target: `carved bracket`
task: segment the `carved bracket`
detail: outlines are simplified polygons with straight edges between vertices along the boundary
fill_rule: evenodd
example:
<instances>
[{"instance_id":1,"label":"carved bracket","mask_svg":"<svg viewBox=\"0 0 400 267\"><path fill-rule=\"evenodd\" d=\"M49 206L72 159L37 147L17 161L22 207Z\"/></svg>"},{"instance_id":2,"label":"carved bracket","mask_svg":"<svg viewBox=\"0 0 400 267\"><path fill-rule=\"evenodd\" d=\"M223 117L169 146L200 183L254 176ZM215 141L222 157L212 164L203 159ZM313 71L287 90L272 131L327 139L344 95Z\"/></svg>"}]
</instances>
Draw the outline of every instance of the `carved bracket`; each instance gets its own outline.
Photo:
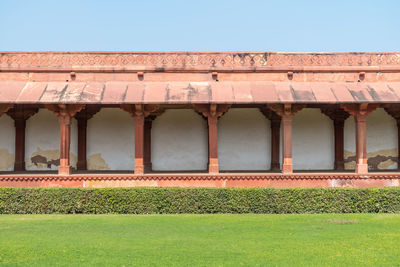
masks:
<instances>
[{"instance_id":1,"label":"carved bracket","mask_svg":"<svg viewBox=\"0 0 400 267\"><path fill-rule=\"evenodd\" d=\"M60 123L66 124L70 124L71 122L71 118L75 116L75 114L82 110L85 106L86 105L80 104L48 104L44 106L46 108L54 113L58 116Z\"/></svg>"},{"instance_id":2,"label":"carved bracket","mask_svg":"<svg viewBox=\"0 0 400 267\"><path fill-rule=\"evenodd\" d=\"M13 104L0 104L0 116L1 116L8 111L13 107Z\"/></svg>"},{"instance_id":3,"label":"carved bracket","mask_svg":"<svg viewBox=\"0 0 400 267\"><path fill-rule=\"evenodd\" d=\"M38 108L33 108L22 105L16 105L14 108L10 109L7 113L10 117L14 119L14 121L20 120L25 121L38 112Z\"/></svg>"},{"instance_id":4,"label":"carved bracket","mask_svg":"<svg viewBox=\"0 0 400 267\"><path fill-rule=\"evenodd\" d=\"M81 119L88 120L90 119L97 113L101 110L101 106L97 105L86 105L86 107L80 111L75 114L75 118L77 119Z\"/></svg>"},{"instance_id":5,"label":"carved bracket","mask_svg":"<svg viewBox=\"0 0 400 267\"><path fill-rule=\"evenodd\" d=\"M306 105L304 104L267 104L267 108L271 110L281 117L284 116L294 116L297 112L306 107Z\"/></svg>"},{"instance_id":6,"label":"carved bracket","mask_svg":"<svg viewBox=\"0 0 400 267\"><path fill-rule=\"evenodd\" d=\"M193 106L196 111L201 114L205 117L207 118L210 117L214 117L218 118L228 111L231 106L231 104L194 104Z\"/></svg>"},{"instance_id":7,"label":"carved bracket","mask_svg":"<svg viewBox=\"0 0 400 267\"><path fill-rule=\"evenodd\" d=\"M343 109L348 113L353 116L366 116L372 112L377 108L379 107L379 104L371 104L363 103L361 104L342 104L340 105L342 109Z\"/></svg>"},{"instance_id":8,"label":"carved bracket","mask_svg":"<svg viewBox=\"0 0 400 267\"><path fill-rule=\"evenodd\" d=\"M322 107L320 108L321 112L330 118L331 120L336 121L344 121L351 115L342 108L336 106L332 106L328 105L330 106Z\"/></svg>"},{"instance_id":9,"label":"carved bracket","mask_svg":"<svg viewBox=\"0 0 400 267\"><path fill-rule=\"evenodd\" d=\"M400 121L400 105L396 104L385 104L383 107L388 114L392 116L396 120L399 125Z\"/></svg>"},{"instance_id":10,"label":"carved bracket","mask_svg":"<svg viewBox=\"0 0 400 267\"><path fill-rule=\"evenodd\" d=\"M281 118L277 113L270 109L265 106L259 108L260 112L268 119L271 121L280 121L281 119Z\"/></svg>"}]
</instances>

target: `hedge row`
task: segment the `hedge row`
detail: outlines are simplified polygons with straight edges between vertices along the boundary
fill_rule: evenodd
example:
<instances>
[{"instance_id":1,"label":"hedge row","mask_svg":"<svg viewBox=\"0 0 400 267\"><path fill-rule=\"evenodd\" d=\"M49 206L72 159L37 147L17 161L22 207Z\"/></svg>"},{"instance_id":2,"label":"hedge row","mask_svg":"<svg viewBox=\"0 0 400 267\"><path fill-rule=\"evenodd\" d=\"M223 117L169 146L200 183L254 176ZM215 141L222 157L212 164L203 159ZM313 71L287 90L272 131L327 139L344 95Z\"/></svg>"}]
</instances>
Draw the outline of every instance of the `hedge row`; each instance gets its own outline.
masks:
<instances>
[{"instance_id":1,"label":"hedge row","mask_svg":"<svg viewBox=\"0 0 400 267\"><path fill-rule=\"evenodd\" d=\"M357 189L332 188L328 189L318 188L311 189L303 188L284 189L270 188L112 188L94 189L72 188L0 188L0 214L62 213L67 214L74 213L93 214L110 213L133 214L163 214L186 213L379 213L400 213L400 188L379 188Z\"/></svg>"}]
</instances>

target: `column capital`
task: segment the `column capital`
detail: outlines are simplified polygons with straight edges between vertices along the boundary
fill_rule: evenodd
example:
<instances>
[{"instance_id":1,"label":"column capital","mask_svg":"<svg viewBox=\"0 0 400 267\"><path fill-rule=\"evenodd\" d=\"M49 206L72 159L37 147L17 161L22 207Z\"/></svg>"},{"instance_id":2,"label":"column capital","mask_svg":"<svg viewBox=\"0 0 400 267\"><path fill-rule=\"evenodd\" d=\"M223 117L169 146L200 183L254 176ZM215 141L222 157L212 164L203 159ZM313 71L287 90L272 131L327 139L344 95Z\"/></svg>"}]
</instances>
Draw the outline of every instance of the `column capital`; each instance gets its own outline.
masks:
<instances>
[{"instance_id":1,"label":"column capital","mask_svg":"<svg viewBox=\"0 0 400 267\"><path fill-rule=\"evenodd\" d=\"M120 107L123 110L127 112L133 117L138 116L142 116L146 117L151 116L156 116L162 114L165 110L159 107L161 106L154 104L145 104L147 105L139 104L121 104Z\"/></svg>"},{"instance_id":2,"label":"column capital","mask_svg":"<svg viewBox=\"0 0 400 267\"><path fill-rule=\"evenodd\" d=\"M84 120L86 121L90 119L97 113L101 110L101 106L99 105L86 105L85 108L84 108L75 114L74 117L78 120Z\"/></svg>"},{"instance_id":3,"label":"column capital","mask_svg":"<svg viewBox=\"0 0 400 267\"><path fill-rule=\"evenodd\" d=\"M212 117L216 117L217 119L227 112L231 106L231 104L193 104L193 109L194 107L195 111L199 113L203 116L207 118Z\"/></svg>"},{"instance_id":4,"label":"column capital","mask_svg":"<svg viewBox=\"0 0 400 267\"><path fill-rule=\"evenodd\" d=\"M290 116L291 117L293 116L302 109L306 107L306 105L304 104L267 104L267 106L266 107L274 112L281 117L286 117Z\"/></svg>"},{"instance_id":5,"label":"column capital","mask_svg":"<svg viewBox=\"0 0 400 267\"><path fill-rule=\"evenodd\" d=\"M339 106L335 105L330 105L328 106L320 107L321 113L325 114L327 116L336 123L337 122L344 122L350 115L349 113Z\"/></svg>"},{"instance_id":6,"label":"column capital","mask_svg":"<svg viewBox=\"0 0 400 267\"><path fill-rule=\"evenodd\" d=\"M7 114L16 121L21 120L25 121L38 112L38 108L26 106L24 105L15 105L14 107L9 110L8 110Z\"/></svg>"},{"instance_id":7,"label":"column capital","mask_svg":"<svg viewBox=\"0 0 400 267\"><path fill-rule=\"evenodd\" d=\"M367 116L372 112L379 107L379 104L374 104L363 103L359 104L341 104L340 107L346 111L346 112L355 117L362 117Z\"/></svg>"},{"instance_id":8,"label":"column capital","mask_svg":"<svg viewBox=\"0 0 400 267\"><path fill-rule=\"evenodd\" d=\"M82 104L47 104L43 106L49 110L56 114L58 117L62 117L66 118L69 117L69 118L73 117L79 112L86 107Z\"/></svg>"}]
</instances>

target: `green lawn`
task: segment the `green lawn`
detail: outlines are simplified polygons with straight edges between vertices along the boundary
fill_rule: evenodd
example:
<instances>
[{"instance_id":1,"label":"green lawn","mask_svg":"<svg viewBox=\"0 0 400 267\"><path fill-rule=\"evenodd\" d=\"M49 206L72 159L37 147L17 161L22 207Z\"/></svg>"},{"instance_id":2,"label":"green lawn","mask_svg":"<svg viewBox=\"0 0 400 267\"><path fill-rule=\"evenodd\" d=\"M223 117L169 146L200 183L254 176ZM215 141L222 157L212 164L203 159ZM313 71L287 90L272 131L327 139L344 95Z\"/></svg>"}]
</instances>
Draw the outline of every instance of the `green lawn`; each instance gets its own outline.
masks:
<instances>
[{"instance_id":1,"label":"green lawn","mask_svg":"<svg viewBox=\"0 0 400 267\"><path fill-rule=\"evenodd\" d=\"M0 215L0 265L11 266L19 265L32 266L42 265L53 266L217 266L264 266L268 265L291 266L375 266L379 265L400 266L400 214L324 214L320 215Z\"/></svg>"}]
</instances>

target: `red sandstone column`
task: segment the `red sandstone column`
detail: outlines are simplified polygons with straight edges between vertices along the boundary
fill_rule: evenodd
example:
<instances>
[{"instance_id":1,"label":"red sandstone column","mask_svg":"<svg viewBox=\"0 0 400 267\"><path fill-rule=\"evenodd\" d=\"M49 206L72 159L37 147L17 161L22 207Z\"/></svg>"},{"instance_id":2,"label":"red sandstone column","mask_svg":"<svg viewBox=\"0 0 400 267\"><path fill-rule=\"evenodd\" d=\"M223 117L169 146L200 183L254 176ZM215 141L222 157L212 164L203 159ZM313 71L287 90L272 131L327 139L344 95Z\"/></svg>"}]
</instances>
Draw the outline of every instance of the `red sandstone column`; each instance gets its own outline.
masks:
<instances>
[{"instance_id":1,"label":"red sandstone column","mask_svg":"<svg viewBox=\"0 0 400 267\"><path fill-rule=\"evenodd\" d=\"M397 159L398 165L397 169L399 169L400 171L400 119L397 119L397 123L398 137L398 161Z\"/></svg>"},{"instance_id":2,"label":"red sandstone column","mask_svg":"<svg viewBox=\"0 0 400 267\"><path fill-rule=\"evenodd\" d=\"M367 131L366 124L366 119L369 113L370 113L380 106L377 104L368 104L364 103L362 104L345 104L341 105L344 110L350 114L354 116L355 121L356 125L356 165L355 172L358 174L363 174L368 173L367 154L366 129Z\"/></svg>"},{"instance_id":3,"label":"red sandstone column","mask_svg":"<svg viewBox=\"0 0 400 267\"><path fill-rule=\"evenodd\" d=\"M282 169L282 173L292 173L293 171L292 156L292 114L283 114L282 117L282 122L283 144L283 150Z\"/></svg>"},{"instance_id":4,"label":"red sandstone column","mask_svg":"<svg viewBox=\"0 0 400 267\"><path fill-rule=\"evenodd\" d=\"M47 104L43 106L55 113L58 117L60 126L60 164L58 170L59 175L67 175L71 174L70 157L70 130L72 118L75 114L82 110L86 106L79 104L73 104L69 105L63 104L56 105L56 104Z\"/></svg>"},{"instance_id":5,"label":"red sandstone column","mask_svg":"<svg viewBox=\"0 0 400 267\"><path fill-rule=\"evenodd\" d=\"M366 138L366 120L367 114L361 114L359 113L354 116L356 125L356 167L355 171L360 174L364 173L368 173L367 155Z\"/></svg>"},{"instance_id":6,"label":"red sandstone column","mask_svg":"<svg viewBox=\"0 0 400 267\"><path fill-rule=\"evenodd\" d=\"M340 119L335 119L334 122L334 136L335 156L334 169L337 170L344 170L344 120Z\"/></svg>"},{"instance_id":7,"label":"red sandstone column","mask_svg":"<svg viewBox=\"0 0 400 267\"><path fill-rule=\"evenodd\" d=\"M58 171L59 175L67 175L71 174L70 157L70 134L71 116L66 112L65 111L61 111L59 118L60 130L60 163Z\"/></svg>"},{"instance_id":8,"label":"red sandstone column","mask_svg":"<svg viewBox=\"0 0 400 267\"><path fill-rule=\"evenodd\" d=\"M152 122L153 118L150 116L145 118L144 127L144 171L147 172L151 172L152 168L151 157L151 134Z\"/></svg>"},{"instance_id":9,"label":"red sandstone column","mask_svg":"<svg viewBox=\"0 0 400 267\"><path fill-rule=\"evenodd\" d=\"M218 131L217 127L218 123L218 116L216 115L211 115L211 113L208 117L208 138L209 148L208 146L209 154L209 163L208 161L209 166L208 167L209 173L218 173L219 171L218 154Z\"/></svg>"},{"instance_id":10,"label":"red sandstone column","mask_svg":"<svg viewBox=\"0 0 400 267\"><path fill-rule=\"evenodd\" d=\"M196 104L192 106L194 106L195 110L202 114L207 118L208 122L208 173L219 173L218 150L218 118L222 116L226 112L227 112L231 105L227 104L223 104L219 105L215 104Z\"/></svg>"},{"instance_id":11,"label":"red sandstone column","mask_svg":"<svg viewBox=\"0 0 400 267\"><path fill-rule=\"evenodd\" d=\"M25 136L26 122L25 118L16 118L15 121L15 154L14 171L25 171Z\"/></svg>"},{"instance_id":12,"label":"red sandstone column","mask_svg":"<svg viewBox=\"0 0 400 267\"><path fill-rule=\"evenodd\" d=\"M85 117L77 117L78 127L78 153L77 170L83 170L81 171L87 170L87 118Z\"/></svg>"},{"instance_id":13,"label":"red sandstone column","mask_svg":"<svg viewBox=\"0 0 400 267\"><path fill-rule=\"evenodd\" d=\"M144 174L144 124L145 118L143 113L141 112L142 113L137 112L134 116L135 136L135 160L134 173L137 174Z\"/></svg>"},{"instance_id":14,"label":"red sandstone column","mask_svg":"<svg viewBox=\"0 0 400 267\"><path fill-rule=\"evenodd\" d=\"M272 119L271 122L271 169L272 171L276 171L280 170L280 164L279 159L280 153L279 149L280 143L280 128L281 120L276 119Z\"/></svg>"},{"instance_id":15,"label":"red sandstone column","mask_svg":"<svg viewBox=\"0 0 400 267\"><path fill-rule=\"evenodd\" d=\"M15 152L14 171L25 171L25 136L26 120L38 111L36 108L28 107L21 105L16 105L14 108L8 111L8 115L13 118L15 126Z\"/></svg>"}]
</instances>

